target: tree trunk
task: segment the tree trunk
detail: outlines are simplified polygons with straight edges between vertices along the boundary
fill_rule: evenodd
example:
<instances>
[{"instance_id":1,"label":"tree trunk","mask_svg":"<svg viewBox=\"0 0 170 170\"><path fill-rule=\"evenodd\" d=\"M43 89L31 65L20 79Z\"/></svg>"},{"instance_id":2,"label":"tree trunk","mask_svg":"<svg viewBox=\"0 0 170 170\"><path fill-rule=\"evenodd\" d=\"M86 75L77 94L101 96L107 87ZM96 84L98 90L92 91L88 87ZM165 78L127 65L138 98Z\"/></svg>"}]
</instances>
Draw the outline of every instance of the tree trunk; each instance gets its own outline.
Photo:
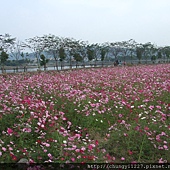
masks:
<instances>
[{"instance_id":1,"label":"tree trunk","mask_svg":"<svg viewBox=\"0 0 170 170\"><path fill-rule=\"evenodd\" d=\"M72 61L70 57L70 69L72 69Z\"/></svg>"},{"instance_id":2,"label":"tree trunk","mask_svg":"<svg viewBox=\"0 0 170 170\"><path fill-rule=\"evenodd\" d=\"M46 71L46 67L47 68L45 63L44 66L44 71Z\"/></svg>"},{"instance_id":3,"label":"tree trunk","mask_svg":"<svg viewBox=\"0 0 170 170\"><path fill-rule=\"evenodd\" d=\"M76 60L76 69L78 66L78 64Z\"/></svg>"},{"instance_id":4,"label":"tree trunk","mask_svg":"<svg viewBox=\"0 0 170 170\"><path fill-rule=\"evenodd\" d=\"M55 59L56 63L56 69L58 72L58 61L56 60Z\"/></svg>"}]
</instances>

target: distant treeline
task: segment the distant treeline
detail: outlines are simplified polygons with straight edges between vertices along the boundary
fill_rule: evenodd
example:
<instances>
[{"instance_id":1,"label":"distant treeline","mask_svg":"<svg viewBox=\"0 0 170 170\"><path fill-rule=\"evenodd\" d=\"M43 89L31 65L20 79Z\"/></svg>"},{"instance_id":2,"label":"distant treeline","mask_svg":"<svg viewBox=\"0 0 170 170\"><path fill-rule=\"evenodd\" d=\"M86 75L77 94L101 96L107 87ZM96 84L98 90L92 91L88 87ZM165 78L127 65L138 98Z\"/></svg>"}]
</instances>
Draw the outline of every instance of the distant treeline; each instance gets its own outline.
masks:
<instances>
[{"instance_id":1,"label":"distant treeline","mask_svg":"<svg viewBox=\"0 0 170 170\"><path fill-rule=\"evenodd\" d=\"M42 66L46 67L46 65L50 60L54 60L57 66L58 61L63 62L68 61L66 62L71 62L100 61L115 61L120 60L124 62L127 60L138 60L139 64L142 60L146 60L146 64L150 60L154 61L158 59L165 61L163 62L168 62L170 58L170 46L159 47L151 42L143 43L138 43L132 39L125 41L117 42L91 43L85 41L79 40L72 38L65 38L54 35L48 34L50 35L37 36L24 40L26 41L21 41L16 38L11 37L8 33L4 35L0 35L0 64L1 68L6 65L10 66L25 65L31 62L37 63L38 67Z\"/></svg>"}]
</instances>

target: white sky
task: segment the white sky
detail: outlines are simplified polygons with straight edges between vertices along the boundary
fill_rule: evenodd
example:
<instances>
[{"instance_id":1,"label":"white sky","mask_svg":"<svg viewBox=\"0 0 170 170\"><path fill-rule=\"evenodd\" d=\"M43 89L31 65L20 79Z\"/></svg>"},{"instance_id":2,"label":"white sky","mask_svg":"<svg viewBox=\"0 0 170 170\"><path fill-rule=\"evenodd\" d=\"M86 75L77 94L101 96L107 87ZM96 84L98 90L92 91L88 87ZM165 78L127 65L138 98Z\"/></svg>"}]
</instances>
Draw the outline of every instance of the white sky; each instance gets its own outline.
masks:
<instances>
[{"instance_id":1,"label":"white sky","mask_svg":"<svg viewBox=\"0 0 170 170\"><path fill-rule=\"evenodd\" d=\"M36 36L41 36L45 34L52 34L64 37L70 37L81 40L88 41L91 43L113 42L133 39L140 43L151 42L161 46L170 45L170 23L169 19L170 15L170 0L0 0L0 34L9 33L12 37L16 37L20 40L24 40Z\"/></svg>"}]
</instances>

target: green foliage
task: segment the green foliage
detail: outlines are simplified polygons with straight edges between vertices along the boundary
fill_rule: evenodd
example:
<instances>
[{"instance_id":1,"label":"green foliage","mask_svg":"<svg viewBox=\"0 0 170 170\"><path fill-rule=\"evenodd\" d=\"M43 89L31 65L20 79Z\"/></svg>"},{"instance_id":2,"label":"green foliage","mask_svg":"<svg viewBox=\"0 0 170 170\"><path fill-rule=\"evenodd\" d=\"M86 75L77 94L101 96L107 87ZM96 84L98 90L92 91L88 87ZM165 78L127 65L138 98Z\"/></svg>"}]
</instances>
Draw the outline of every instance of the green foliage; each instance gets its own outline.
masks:
<instances>
[{"instance_id":1,"label":"green foliage","mask_svg":"<svg viewBox=\"0 0 170 170\"><path fill-rule=\"evenodd\" d=\"M83 60L82 56L78 53L74 53L76 54L73 54L74 59L78 62L82 61Z\"/></svg>"},{"instance_id":2,"label":"green foliage","mask_svg":"<svg viewBox=\"0 0 170 170\"><path fill-rule=\"evenodd\" d=\"M170 47L169 46L165 46L167 47L164 47L164 52L166 57L169 58L170 58Z\"/></svg>"},{"instance_id":3,"label":"green foliage","mask_svg":"<svg viewBox=\"0 0 170 170\"><path fill-rule=\"evenodd\" d=\"M40 57L40 65L45 67L44 68L45 70L46 66L46 65L49 61L49 59L45 59L47 58L42 54Z\"/></svg>"},{"instance_id":4,"label":"green foliage","mask_svg":"<svg viewBox=\"0 0 170 170\"><path fill-rule=\"evenodd\" d=\"M94 55L94 49L92 49L89 45L87 48L87 56L89 61L93 60L95 58Z\"/></svg>"},{"instance_id":5,"label":"green foliage","mask_svg":"<svg viewBox=\"0 0 170 170\"><path fill-rule=\"evenodd\" d=\"M11 35L7 34L3 35L0 35L0 50L3 51L7 51L9 47L13 44L14 44L14 43L16 39L17 38L11 38Z\"/></svg>"},{"instance_id":6,"label":"green foliage","mask_svg":"<svg viewBox=\"0 0 170 170\"><path fill-rule=\"evenodd\" d=\"M7 60L9 56L6 52L2 51L0 55L0 63L1 65L5 63Z\"/></svg>"},{"instance_id":7,"label":"green foliage","mask_svg":"<svg viewBox=\"0 0 170 170\"><path fill-rule=\"evenodd\" d=\"M104 61L106 54L108 51L107 49L103 47L102 49L101 47L101 61Z\"/></svg>"},{"instance_id":8,"label":"green foliage","mask_svg":"<svg viewBox=\"0 0 170 170\"><path fill-rule=\"evenodd\" d=\"M154 55L152 56L151 57L152 62L153 61L156 60L156 56Z\"/></svg>"},{"instance_id":9,"label":"green foliage","mask_svg":"<svg viewBox=\"0 0 170 170\"><path fill-rule=\"evenodd\" d=\"M60 61L63 61L66 57L65 51L63 47L62 46L59 50L59 55Z\"/></svg>"},{"instance_id":10,"label":"green foliage","mask_svg":"<svg viewBox=\"0 0 170 170\"><path fill-rule=\"evenodd\" d=\"M161 59L162 58L162 54L161 51L158 51L158 58Z\"/></svg>"},{"instance_id":11,"label":"green foliage","mask_svg":"<svg viewBox=\"0 0 170 170\"><path fill-rule=\"evenodd\" d=\"M136 55L137 59L138 57L139 63L142 57L142 48L138 47L136 49L136 53L137 57Z\"/></svg>"}]
</instances>

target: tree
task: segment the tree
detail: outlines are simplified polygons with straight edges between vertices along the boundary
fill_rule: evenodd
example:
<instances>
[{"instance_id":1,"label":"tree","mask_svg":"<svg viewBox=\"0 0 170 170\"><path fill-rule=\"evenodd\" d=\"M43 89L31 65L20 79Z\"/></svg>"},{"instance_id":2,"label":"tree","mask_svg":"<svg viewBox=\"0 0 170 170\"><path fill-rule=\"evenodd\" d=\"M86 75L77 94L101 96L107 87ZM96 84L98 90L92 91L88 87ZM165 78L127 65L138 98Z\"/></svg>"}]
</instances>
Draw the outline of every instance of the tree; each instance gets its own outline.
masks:
<instances>
[{"instance_id":1,"label":"tree","mask_svg":"<svg viewBox=\"0 0 170 170\"><path fill-rule=\"evenodd\" d=\"M42 37L44 36L40 37L37 36L32 38L26 39L26 43L22 43L24 44L21 46L29 48L32 52L37 60L38 68L39 70L40 68L40 56L47 46L46 42L44 41L44 37Z\"/></svg>"},{"instance_id":2,"label":"tree","mask_svg":"<svg viewBox=\"0 0 170 170\"><path fill-rule=\"evenodd\" d=\"M10 51L10 56L14 58L15 58L17 66L17 70L18 72L18 68L19 62L17 61L21 58L19 57L22 57L22 52L21 51L23 50L22 43L23 42L17 41L11 45L9 49Z\"/></svg>"},{"instance_id":3,"label":"tree","mask_svg":"<svg viewBox=\"0 0 170 170\"><path fill-rule=\"evenodd\" d=\"M159 47L158 50L158 58L162 60L164 62L165 62L165 58L168 57L168 48L166 47ZM159 62L160 62L160 61L159 60Z\"/></svg>"},{"instance_id":4,"label":"tree","mask_svg":"<svg viewBox=\"0 0 170 170\"><path fill-rule=\"evenodd\" d=\"M72 69L72 63L73 57L75 61L76 59L76 64L78 62L77 60L81 59L80 58L79 54L80 48L80 46L79 41L76 40L72 38L65 38L64 41L64 48L68 55L70 64L70 69Z\"/></svg>"},{"instance_id":5,"label":"tree","mask_svg":"<svg viewBox=\"0 0 170 170\"><path fill-rule=\"evenodd\" d=\"M100 47L100 52L102 64L102 68L103 66L103 62L106 57L108 53L109 49L106 43L105 44L101 44Z\"/></svg>"},{"instance_id":6,"label":"tree","mask_svg":"<svg viewBox=\"0 0 170 170\"><path fill-rule=\"evenodd\" d=\"M138 58L139 62L140 64L141 62L142 56L143 50L144 49L140 46L137 46L136 49L136 57Z\"/></svg>"},{"instance_id":7,"label":"tree","mask_svg":"<svg viewBox=\"0 0 170 170\"><path fill-rule=\"evenodd\" d=\"M96 65L96 61L99 59L97 58L101 55L100 52L101 54L100 49L101 51L100 46L97 42L96 44L92 44L92 45L94 49L94 53L95 61L95 67Z\"/></svg>"},{"instance_id":8,"label":"tree","mask_svg":"<svg viewBox=\"0 0 170 170\"><path fill-rule=\"evenodd\" d=\"M132 64L133 55L134 55L136 51L137 43L135 40L131 39L129 41L129 50L130 54L131 64Z\"/></svg>"},{"instance_id":9,"label":"tree","mask_svg":"<svg viewBox=\"0 0 170 170\"><path fill-rule=\"evenodd\" d=\"M91 61L95 58L94 55L94 50L92 45L87 45L87 56L89 61Z\"/></svg>"},{"instance_id":10,"label":"tree","mask_svg":"<svg viewBox=\"0 0 170 170\"><path fill-rule=\"evenodd\" d=\"M143 51L142 49L142 53L143 57L146 59L146 63L147 65L148 57L149 55L151 59L152 54L153 56L154 50L154 45L150 42L148 42L144 44L141 44Z\"/></svg>"},{"instance_id":11,"label":"tree","mask_svg":"<svg viewBox=\"0 0 170 170\"><path fill-rule=\"evenodd\" d=\"M97 44L93 44L87 45L87 56L89 61L95 60L95 67L96 65L96 60L97 62L99 55L100 57L100 45L96 43Z\"/></svg>"},{"instance_id":12,"label":"tree","mask_svg":"<svg viewBox=\"0 0 170 170\"><path fill-rule=\"evenodd\" d=\"M154 63L155 63L156 57L156 55L152 55L151 57L151 61Z\"/></svg>"},{"instance_id":13,"label":"tree","mask_svg":"<svg viewBox=\"0 0 170 170\"><path fill-rule=\"evenodd\" d=\"M158 47L157 50L157 58L159 59L159 63L161 58L162 60L162 50L163 52L162 47Z\"/></svg>"},{"instance_id":14,"label":"tree","mask_svg":"<svg viewBox=\"0 0 170 170\"><path fill-rule=\"evenodd\" d=\"M7 53L8 50L10 46L14 43L15 39L16 38L11 38L11 35L7 34L3 35L0 35L0 65L3 73L4 71L4 64L7 60L9 56Z\"/></svg>"},{"instance_id":15,"label":"tree","mask_svg":"<svg viewBox=\"0 0 170 170\"><path fill-rule=\"evenodd\" d=\"M83 41L79 41L79 51L81 55L83 61L83 65L85 68L85 59L87 56L87 44L88 42Z\"/></svg>"},{"instance_id":16,"label":"tree","mask_svg":"<svg viewBox=\"0 0 170 170\"><path fill-rule=\"evenodd\" d=\"M76 69L79 61L80 63L83 59L80 53L80 51L79 53L78 51L74 53L73 56L76 61Z\"/></svg>"},{"instance_id":17,"label":"tree","mask_svg":"<svg viewBox=\"0 0 170 170\"><path fill-rule=\"evenodd\" d=\"M45 59L47 58L42 54L40 56L40 65L43 66L44 66L44 70L46 70L47 66L46 65L49 61L49 59Z\"/></svg>"},{"instance_id":18,"label":"tree","mask_svg":"<svg viewBox=\"0 0 170 170\"><path fill-rule=\"evenodd\" d=\"M114 42L116 43L111 43L109 44L110 48L110 51L111 53L114 57L115 61L119 60L118 59L119 54L122 52L121 46L121 42Z\"/></svg>"},{"instance_id":19,"label":"tree","mask_svg":"<svg viewBox=\"0 0 170 170\"><path fill-rule=\"evenodd\" d=\"M56 68L58 71L58 64L59 54L59 50L61 46L62 40L63 39L59 37L54 35L48 34L50 35L47 35L43 36L43 40L45 45L46 43L45 52L53 56L54 59L56 64Z\"/></svg>"},{"instance_id":20,"label":"tree","mask_svg":"<svg viewBox=\"0 0 170 170\"><path fill-rule=\"evenodd\" d=\"M170 57L170 46L165 46L163 49L164 53L165 58L166 57L167 61L167 63ZM165 60L164 58L164 63L165 61Z\"/></svg>"},{"instance_id":21,"label":"tree","mask_svg":"<svg viewBox=\"0 0 170 170\"><path fill-rule=\"evenodd\" d=\"M0 62L2 73L4 73L4 64L7 60L8 58L8 54L4 51L0 51Z\"/></svg>"},{"instance_id":22,"label":"tree","mask_svg":"<svg viewBox=\"0 0 170 170\"><path fill-rule=\"evenodd\" d=\"M60 47L59 52L59 56L61 64L61 70L63 66L63 60L65 60L66 56L65 51L63 47Z\"/></svg>"},{"instance_id":23,"label":"tree","mask_svg":"<svg viewBox=\"0 0 170 170\"><path fill-rule=\"evenodd\" d=\"M121 51L123 55L124 62L125 64L125 60L128 55L130 51L129 49L130 45L130 42L131 40L127 41L120 42L121 50Z\"/></svg>"},{"instance_id":24,"label":"tree","mask_svg":"<svg viewBox=\"0 0 170 170\"><path fill-rule=\"evenodd\" d=\"M17 38L11 38L11 35L7 34L3 35L0 35L0 51L2 51L7 52L10 46L13 45L16 39Z\"/></svg>"}]
</instances>

